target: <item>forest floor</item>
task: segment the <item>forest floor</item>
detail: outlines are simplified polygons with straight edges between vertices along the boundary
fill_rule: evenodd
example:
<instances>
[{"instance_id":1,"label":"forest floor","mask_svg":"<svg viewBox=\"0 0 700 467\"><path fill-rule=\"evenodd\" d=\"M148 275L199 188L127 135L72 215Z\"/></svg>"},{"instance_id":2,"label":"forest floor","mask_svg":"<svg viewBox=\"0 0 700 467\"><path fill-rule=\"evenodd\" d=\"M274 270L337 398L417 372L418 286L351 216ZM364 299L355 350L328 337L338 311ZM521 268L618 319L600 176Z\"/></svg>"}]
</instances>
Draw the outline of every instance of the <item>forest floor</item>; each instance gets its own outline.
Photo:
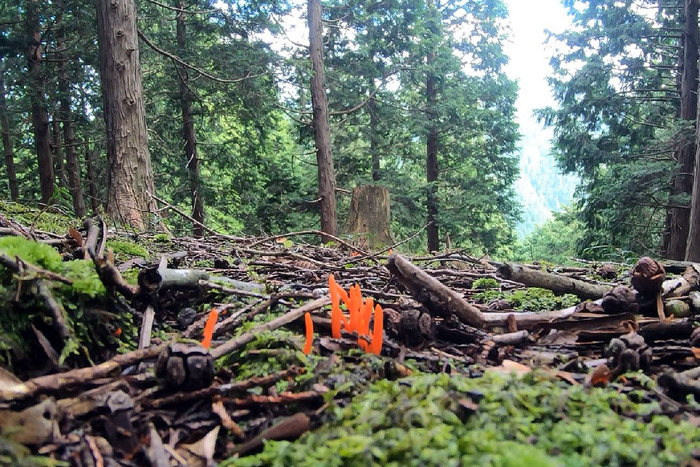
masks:
<instances>
[{"instance_id":1,"label":"forest floor","mask_svg":"<svg viewBox=\"0 0 700 467\"><path fill-rule=\"evenodd\" d=\"M81 223L62 216L5 203L0 216L0 465L152 466L265 465L700 465L700 332L698 324L698 272L693 264L660 264L644 259L638 265L582 263L566 267L504 264L456 251L426 256L399 254L400 247L377 253L360 251L342 239L319 247L317 231L265 238L241 238L211 234L203 238L175 238L165 234L140 234L114 231L96 217Z\"/></svg>"}]
</instances>

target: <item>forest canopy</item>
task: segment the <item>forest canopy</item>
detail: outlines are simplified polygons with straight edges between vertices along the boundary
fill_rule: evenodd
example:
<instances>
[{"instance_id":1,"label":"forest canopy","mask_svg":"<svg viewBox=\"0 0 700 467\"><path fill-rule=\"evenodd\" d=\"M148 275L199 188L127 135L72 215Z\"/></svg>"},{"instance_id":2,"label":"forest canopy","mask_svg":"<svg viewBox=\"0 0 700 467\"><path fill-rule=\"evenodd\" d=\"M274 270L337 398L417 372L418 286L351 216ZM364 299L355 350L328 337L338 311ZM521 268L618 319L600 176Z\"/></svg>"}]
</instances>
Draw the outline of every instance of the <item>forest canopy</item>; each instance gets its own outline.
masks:
<instances>
[{"instance_id":1,"label":"forest canopy","mask_svg":"<svg viewBox=\"0 0 700 467\"><path fill-rule=\"evenodd\" d=\"M350 236L351 194L356 187L377 186L386 190L391 210L390 239L410 239L403 247L415 251L461 248L503 257L538 251L549 258L547 242L563 235L569 240L556 254L558 261L573 257L601 258L621 252L628 256L654 254L676 259L694 259L697 235L694 186L698 40L697 4L688 1L566 1L573 27L548 39L555 47L550 82L557 106L538 111L541 121L554 130L553 155L561 171L579 176L577 200L563 216L572 222L550 222L524 243L517 243L514 229L522 214L513 186L518 177L517 83L505 75L508 12L503 0L415 0L374 3L335 0L230 2L130 0L85 2L70 0L21 2L0 0L0 115L5 163L0 198L49 205L80 217L95 213L140 231L167 226L173 233L200 236L208 229L239 235L260 235L318 228L331 236Z\"/></svg>"}]
</instances>

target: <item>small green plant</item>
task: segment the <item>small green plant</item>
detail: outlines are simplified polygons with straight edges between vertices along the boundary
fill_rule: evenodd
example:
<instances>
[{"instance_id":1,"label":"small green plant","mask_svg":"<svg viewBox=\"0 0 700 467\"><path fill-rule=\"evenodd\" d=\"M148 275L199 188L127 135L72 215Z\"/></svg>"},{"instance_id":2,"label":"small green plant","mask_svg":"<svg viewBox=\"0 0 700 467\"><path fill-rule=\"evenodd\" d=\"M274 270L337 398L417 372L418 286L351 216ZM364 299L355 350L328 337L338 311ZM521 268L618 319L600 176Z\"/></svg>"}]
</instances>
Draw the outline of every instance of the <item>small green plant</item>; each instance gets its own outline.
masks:
<instances>
[{"instance_id":1,"label":"small green plant","mask_svg":"<svg viewBox=\"0 0 700 467\"><path fill-rule=\"evenodd\" d=\"M506 300L514 310L531 311L545 311L566 308L578 304L581 300L576 296L572 294L565 294L557 297L552 291L545 289L532 287L525 289L517 289L513 291L508 291L502 292L498 290L488 289L480 293L474 294L473 299L484 303L488 303L494 300L501 299Z\"/></svg>"},{"instance_id":2,"label":"small green plant","mask_svg":"<svg viewBox=\"0 0 700 467\"><path fill-rule=\"evenodd\" d=\"M500 286L499 282L493 278L479 278L472 283L472 289L498 289Z\"/></svg>"},{"instance_id":3,"label":"small green plant","mask_svg":"<svg viewBox=\"0 0 700 467\"><path fill-rule=\"evenodd\" d=\"M153 242L158 243L171 243L171 236L167 234L161 233L153 236Z\"/></svg>"},{"instance_id":4,"label":"small green plant","mask_svg":"<svg viewBox=\"0 0 700 467\"><path fill-rule=\"evenodd\" d=\"M134 257L149 258L149 252L142 246L129 241L117 240L108 240L105 245L113 250L116 259L122 261L130 259Z\"/></svg>"}]
</instances>

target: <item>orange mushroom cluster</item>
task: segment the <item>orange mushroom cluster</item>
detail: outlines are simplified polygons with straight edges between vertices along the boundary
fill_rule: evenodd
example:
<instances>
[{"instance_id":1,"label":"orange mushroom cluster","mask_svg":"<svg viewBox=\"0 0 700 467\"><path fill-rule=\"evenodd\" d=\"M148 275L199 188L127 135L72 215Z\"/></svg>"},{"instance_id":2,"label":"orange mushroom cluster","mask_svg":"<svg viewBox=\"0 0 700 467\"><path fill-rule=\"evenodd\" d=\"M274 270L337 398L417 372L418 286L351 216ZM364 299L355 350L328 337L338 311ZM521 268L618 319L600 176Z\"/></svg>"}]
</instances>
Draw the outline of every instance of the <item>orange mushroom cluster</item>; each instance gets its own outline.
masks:
<instances>
[{"instance_id":1,"label":"orange mushroom cluster","mask_svg":"<svg viewBox=\"0 0 700 467\"><path fill-rule=\"evenodd\" d=\"M373 298L369 297L363 301L360 287L356 284L347 292L336 283L334 276L329 274L329 288L332 307L331 316L331 333L333 338L340 338L342 327L348 332L356 332L358 336L358 344L364 351L379 355L382 347L383 333L383 312L380 304L374 305ZM342 299L350 316L345 315L339 306ZM374 312L374 326L370 335L370 323ZM371 342L367 342L363 336L371 337Z\"/></svg>"},{"instance_id":2,"label":"orange mushroom cluster","mask_svg":"<svg viewBox=\"0 0 700 467\"><path fill-rule=\"evenodd\" d=\"M332 274L329 277L329 288L332 307L331 316L331 333L333 338L340 338L342 327L348 332L356 332L358 336L358 344L364 351L379 355L381 351L383 338L383 312L379 303L375 306L372 298L370 297L363 301L359 285L352 286L348 293L337 284ZM310 353L313 336L313 324L310 316L307 312L305 317L306 325L306 342L303 350L305 354ZM350 316L346 316L340 307L340 300L342 300ZM374 312L374 324L371 335L369 330L371 319ZM369 337L371 342L366 341Z\"/></svg>"}]
</instances>

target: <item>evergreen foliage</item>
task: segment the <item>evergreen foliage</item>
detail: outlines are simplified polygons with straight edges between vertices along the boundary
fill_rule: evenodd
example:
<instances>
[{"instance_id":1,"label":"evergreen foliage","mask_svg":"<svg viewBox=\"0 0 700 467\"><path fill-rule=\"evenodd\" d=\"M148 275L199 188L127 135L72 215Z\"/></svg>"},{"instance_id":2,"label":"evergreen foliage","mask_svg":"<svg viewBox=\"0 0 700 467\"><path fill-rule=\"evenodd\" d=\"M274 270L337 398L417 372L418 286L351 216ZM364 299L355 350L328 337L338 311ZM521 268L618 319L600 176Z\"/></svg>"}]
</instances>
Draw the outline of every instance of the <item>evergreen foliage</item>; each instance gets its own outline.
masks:
<instances>
[{"instance_id":1,"label":"evergreen foliage","mask_svg":"<svg viewBox=\"0 0 700 467\"><path fill-rule=\"evenodd\" d=\"M503 74L506 9L501 1L402 2L329 2L324 6L327 79L331 111L331 132L339 187L349 190L359 184L380 183L391 191L394 234L399 240L421 230L426 223L426 136L434 124L438 137L439 178L430 185L436 194L441 241L450 240L450 245L494 252L512 242L519 213L512 187L518 173L515 146L518 136L513 109L518 87ZM290 42L284 26L304 6L276 0L217 2L194 0L168 3L137 2L139 41L149 142L158 196L187 213L192 207L192 181L183 136L181 80L191 92L191 115L196 137L199 165L198 195L204 203L206 224L220 232L258 235L316 227L316 174L310 116L308 51ZM98 214L105 199L107 167L95 24L94 4L73 0L39 3L42 53L42 78L54 140L52 144L57 187L54 200L64 209L72 210L65 157L66 143L77 148L80 175L88 207ZM37 165L29 116L32 96L24 53L28 39L22 22L25 4L16 0L1 0L0 5L0 45L11 150L18 177L20 200L38 200ZM59 74L65 69L76 142L63 141L60 105L65 94ZM436 100L433 110L426 111L425 82L428 75L436 77ZM190 233L190 223L170 214L163 220L177 233ZM177 15L184 19L186 41L177 42ZM407 247L414 250L425 249L425 236L417 236ZM342 197L339 202L341 226L349 199ZM0 185L0 197L10 198L7 178ZM427 53L435 52L435 61L426 64Z\"/></svg>"},{"instance_id":2,"label":"evergreen foliage","mask_svg":"<svg viewBox=\"0 0 700 467\"><path fill-rule=\"evenodd\" d=\"M683 1L659 2L651 0L636 3L607 0L590 0L583 2L564 2L572 16L573 28L552 38L559 44L559 52L550 60L555 73L549 78L559 108L543 109L540 114L543 121L554 129L555 154L559 165L565 172L577 174L581 180L578 196L579 217L583 223L582 234L577 245L577 253L599 258L616 249L641 255L658 252L665 223L667 202L687 204L688 199L669 199L670 180L677 168L672 156L681 141L693 137L691 127L678 119L679 95L677 86L680 39L677 26L682 22Z\"/></svg>"}]
</instances>

